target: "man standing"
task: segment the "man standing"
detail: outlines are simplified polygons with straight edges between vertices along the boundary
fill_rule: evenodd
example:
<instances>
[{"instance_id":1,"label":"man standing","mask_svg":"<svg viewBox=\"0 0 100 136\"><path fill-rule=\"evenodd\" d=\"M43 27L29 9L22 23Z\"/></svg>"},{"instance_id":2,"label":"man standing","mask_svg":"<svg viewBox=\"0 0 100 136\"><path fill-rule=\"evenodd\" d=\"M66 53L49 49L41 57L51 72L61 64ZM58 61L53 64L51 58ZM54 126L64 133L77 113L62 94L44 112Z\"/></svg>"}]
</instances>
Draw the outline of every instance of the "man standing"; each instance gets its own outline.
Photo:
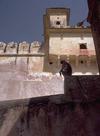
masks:
<instances>
[{"instance_id":1,"label":"man standing","mask_svg":"<svg viewBox=\"0 0 100 136\"><path fill-rule=\"evenodd\" d=\"M65 79L66 76L71 76L72 74L72 69L70 64L64 60L60 60L62 61L60 62L62 65L62 67L59 73L60 73L60 76L63 75Z\"/></svg>"}]
</instances>

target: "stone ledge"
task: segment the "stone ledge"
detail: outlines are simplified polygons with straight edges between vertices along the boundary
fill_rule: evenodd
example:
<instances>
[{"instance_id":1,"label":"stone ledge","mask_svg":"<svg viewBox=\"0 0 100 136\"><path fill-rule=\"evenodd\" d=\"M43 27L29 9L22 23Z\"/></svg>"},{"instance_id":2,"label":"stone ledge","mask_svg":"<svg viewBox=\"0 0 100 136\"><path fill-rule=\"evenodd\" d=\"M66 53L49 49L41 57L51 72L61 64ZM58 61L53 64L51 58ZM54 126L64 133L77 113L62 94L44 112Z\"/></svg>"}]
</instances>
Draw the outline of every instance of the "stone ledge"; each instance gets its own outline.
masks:
<instances>
[{"instance_id":1,"label":"stone ledge","mask_svg":"<svg viewBox=\"0 0 100 136\"><path fill-rule=\"evenodd\" d=\"M36 97L52 95L63 94L65 93L66 96L68 101L79 101L84 99L84 96L82 95L86 94L88 96L88 100L90 101L100 97L100 76L78 76L66 77L64 84L63 86L63 80L59 77L52 76L51 78L47 77L42 77L34 78L33 80L27 79L29 80L22 80L24 79L18 80L0 80L0 87L1 85L0 94L0 99L1 101L18 99L22 99Z\"/></svg>"},{"instance_id":2,"label":"stone ledge","mask_svg":"<svg viewBox=\"0 0 100 136\"><path fill-rule=\"evenodd\" d=\"M57 94L51 95L49 94L48 96L44 96L42 95L41 97L39 96L36 97L35 95L34 99L32 95L31 98L23 99L15 99L14 101L14 99L10 101L1 101L0 103L0 107L6 106L10 107L8 106L17 106L17 105L21 106L25 105L24 106L29 104L30 102L30 100L33 104L46 103L52 103L59 104L63 103L61 104L72 102L80 103L83 102L87 103L91 102L98 101L100 100L100 76L74 76L70 77L66 77L64 84L65 94ZM54 82L55 78L53 78L49 83L52 84L50 83ZM41 83L41 85L47 87L46 85L49 85L47 84ZM84 93L87 97L85 99L84 95ZM38 88L39 87L41 86L38 86L38 83L37 85L37 90ZM53 87L55 88L52 88L53 89L55 90L57 88ZM32 82L31 80L31 84L33 84ZM48 88L45 90L49 89L51 88L49 88ZM61 81L59 80L58 80L59 82ZM28 85L28 84L29 83L25 84ZM27 82L26 80L25 83ZM19 91L20 93L20 88ZM50 80L49 78L48 80ZM61 85L60 87L62 87ZM32 87L31 89L33 89ZM62 82L63 84L63 81Z\"/></svg>"}]
</instances>

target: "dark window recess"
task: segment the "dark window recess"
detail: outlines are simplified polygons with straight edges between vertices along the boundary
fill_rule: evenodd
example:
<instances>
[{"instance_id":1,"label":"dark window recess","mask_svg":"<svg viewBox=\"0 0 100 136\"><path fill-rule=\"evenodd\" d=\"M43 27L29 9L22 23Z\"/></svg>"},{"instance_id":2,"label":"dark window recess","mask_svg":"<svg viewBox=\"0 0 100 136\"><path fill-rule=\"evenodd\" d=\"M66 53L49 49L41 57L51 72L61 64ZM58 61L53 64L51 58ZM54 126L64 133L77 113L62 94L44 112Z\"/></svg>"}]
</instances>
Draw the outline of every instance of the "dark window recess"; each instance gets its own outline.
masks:
<instances>
[{"instance_id":1,"label":"dark window recess","mask_svg":"<svg viewBox=\"0 0 100 136\"><path fill-rule=\"evenodd\" d=\"M82 64L86 64L88 62L85 60L80 60L79 63Z\"/></svg>"},{"instance_id":2,"label":"dark window recess","mask_svg":"<svg viewBox=\"0 0 100 136\"><path fill-rule=\"evenodd\" d=\"M83 64L84 62L85 61L81 60L80 63Z\"/></svg>"},{"instance_id":3,"label":"dark window recess","mask_svg":"<svg viewBox=\"0 0 100 136\"><path fill-rule=\"evenodd\" d=\"M54 62L49 62L50 65L54 64L52 63Z\"/></svg>"},{"instance_id":4,"label":"dark window recess","mask_svg":"<svg viewBox=\"0 0 100 136\"><path fill-rule=\"evenodd\" d=\"M56 21L56 25L60 25L61 24L60 21Z\"/></svg>"},{"instance_id":5,"label":"dark window recess","mask_svg":"<svg viewBox=\"0 0 100 136\"><path fill-rule=\"evenodd\" d=\"M87 45L85 44L80 44L80 49L87 49Z\"/></svg>"}]
</instances>

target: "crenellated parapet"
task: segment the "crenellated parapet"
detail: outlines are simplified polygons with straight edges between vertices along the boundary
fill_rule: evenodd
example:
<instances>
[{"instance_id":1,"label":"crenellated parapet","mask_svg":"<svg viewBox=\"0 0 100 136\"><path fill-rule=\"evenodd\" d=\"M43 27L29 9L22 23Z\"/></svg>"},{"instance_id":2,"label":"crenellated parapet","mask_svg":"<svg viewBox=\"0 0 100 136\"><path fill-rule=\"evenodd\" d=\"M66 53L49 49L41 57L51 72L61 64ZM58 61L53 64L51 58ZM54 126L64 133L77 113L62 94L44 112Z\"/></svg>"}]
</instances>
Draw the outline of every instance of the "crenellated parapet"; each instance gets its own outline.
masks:
<instances>
[{"instance_id":1,"label":"crenellated parapet","mask_svg":"<svg viewBox=\"0 0 100 136\"><path fill-rule=\"evenodd\" d=\"M40 42L36 41L35 41L31 43L29 43L25 41L18 43L14 42L4 43L5 42L0 42L0 71L11 71L15 70L17 71L21 71L25 72L30 73L34 71L38 71L42 72L43 71L44 55L43 51L41 51L41 47L42 47Z\"/></svg>"},{"instance_id":2,"label":"crenellated parapet","mask_svg":"<svg viewBox=\"0 0 100 136\"><path fill-rule=\"evenodd\" d=\"M40 51L41 43L37 41L35 41L31 43L29 43L25 41L19 43L13 42L6 43L4 42L0 42L0 55L6 55L4 56L11 54L11 55L22 54L29 54L38 53Z\"/></svg>"}]
</instances>

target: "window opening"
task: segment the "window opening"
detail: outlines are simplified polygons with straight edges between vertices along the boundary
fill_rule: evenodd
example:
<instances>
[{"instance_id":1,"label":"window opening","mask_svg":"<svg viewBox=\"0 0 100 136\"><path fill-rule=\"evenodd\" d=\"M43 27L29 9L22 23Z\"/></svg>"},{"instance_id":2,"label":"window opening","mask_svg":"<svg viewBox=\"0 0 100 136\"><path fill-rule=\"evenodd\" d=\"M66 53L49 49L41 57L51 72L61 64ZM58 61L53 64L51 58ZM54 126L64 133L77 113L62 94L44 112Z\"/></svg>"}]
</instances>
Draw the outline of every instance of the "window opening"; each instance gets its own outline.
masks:
<instances>
[{"instance_id":1,"label":"window opening","mask_svg":"<svg viewBox=\"0 0 100 136\"><path fill-rule=\"evenodd\" d=\"M52 63L54 62L49 62L50 65L54 64Z\"/></svg>"},{"instance_id":2,"label":"window opening","mask_svg":"<svg viewBox=\"0 0 100 136\"><path fill-rule=\"evenodd\" d=\"M82 59L80 62L82 65L84 63Z\"/></svg>"},{"instance_id":3,"label":"window opening","mask_svg":"<svg viewBox=\"0 0 100 136\"><path fill-rule=\"evenodd\" d=\"M60 25L60 21L56 21L56 25Z\"/></svg>"},{"instance_id":4,"label":"window opening","mask_svg":"<svg viewBox=\"0 0 100 136\"><path fill-rule=\"evenodd\" d=\"M85 44L80 44L80 49L87 49L87 45Z\"/></svg>"}]
</instances>

